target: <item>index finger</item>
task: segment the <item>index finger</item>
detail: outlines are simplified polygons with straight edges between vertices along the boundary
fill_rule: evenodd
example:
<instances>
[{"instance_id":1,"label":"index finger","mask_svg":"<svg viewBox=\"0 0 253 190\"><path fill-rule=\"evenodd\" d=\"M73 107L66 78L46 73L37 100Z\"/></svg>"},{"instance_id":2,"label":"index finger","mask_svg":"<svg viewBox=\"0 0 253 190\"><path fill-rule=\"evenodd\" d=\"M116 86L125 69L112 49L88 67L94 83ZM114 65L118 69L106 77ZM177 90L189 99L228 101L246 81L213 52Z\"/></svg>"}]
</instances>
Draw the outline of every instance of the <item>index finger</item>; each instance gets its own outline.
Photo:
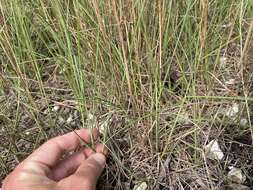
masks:
<instances>
[{"instance_id":1,"label":"index finger","mask_svg":"<svg viewBox=\"0 0 253 190\"><path fill-rule=\"evenodd\" d=\"M56 137L51 139L45 143L40 147L26 159L27 162L31 161L46 165L50 168L54 166L59 160L63 154L67 152L76 149L80 144L81 139L87 143L89 143L90 142L92 137L95 138L97 137L97 130L95 129L91 130L87 129L81 129L74 132L74 131L61 136Z\"/></svg>"}]
</instances>

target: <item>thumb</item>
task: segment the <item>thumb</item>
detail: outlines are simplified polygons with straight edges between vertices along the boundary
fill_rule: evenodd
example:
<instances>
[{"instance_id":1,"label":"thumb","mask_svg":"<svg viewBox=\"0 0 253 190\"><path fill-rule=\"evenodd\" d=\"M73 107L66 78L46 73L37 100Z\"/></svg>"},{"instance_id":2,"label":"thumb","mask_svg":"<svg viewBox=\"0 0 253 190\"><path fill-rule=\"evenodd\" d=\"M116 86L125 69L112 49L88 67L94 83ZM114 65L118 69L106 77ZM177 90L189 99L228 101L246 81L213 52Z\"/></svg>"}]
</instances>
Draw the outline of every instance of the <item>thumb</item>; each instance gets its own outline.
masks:
<instances>
[{"instance_id":1,"label":"thumb","mask_svg":"<svg viewBox=\"0 0 253 190\"><path fill-rule=\"evenodd\" d=\"M95 183L101 174L105 166L106 161L106 157L101 153L96 153L92 155L81 164L77 170L75 174L83 177L88 178L92 181L95 181Z\"/></svg>"},{"instance_id":2,"label":"thumb","mask_svg":"<svg viewBox=\"0 0 253 190\"><path fill-rule=\"evenodd\" d=\"M84 190L95 190L97 181L103 170L105 166L106 161L106 157L102 154L100 153L96 153L92 155L87 159L81 163L81 164L75 173L63 182L61 185L66 186L64 187L70 186L72 190L73 189L77 190L81 189L80 190L86 189Z\"/></svg>"}]
</instances>

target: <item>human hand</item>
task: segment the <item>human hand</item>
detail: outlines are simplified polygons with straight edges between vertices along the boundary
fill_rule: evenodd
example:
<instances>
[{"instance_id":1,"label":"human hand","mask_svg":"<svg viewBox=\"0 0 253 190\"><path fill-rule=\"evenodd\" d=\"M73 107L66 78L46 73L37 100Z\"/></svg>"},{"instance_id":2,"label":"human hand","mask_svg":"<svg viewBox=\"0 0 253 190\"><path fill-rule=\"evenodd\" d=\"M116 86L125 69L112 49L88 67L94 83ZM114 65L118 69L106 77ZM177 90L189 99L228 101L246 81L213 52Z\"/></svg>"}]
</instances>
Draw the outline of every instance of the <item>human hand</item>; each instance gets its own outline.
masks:
<instances>
[{"instance_id":1,"label":"human hand","mask_svg":"<svg viewBox=\"0 0 253 190\"><path fill-rule=\"evenodd\" d=\"M45 143L36 150L26 159L18 165L12 173L7 176L3 183L2 190L71 190L69 189L78 190L96 190L96 183L105 166L106 160L105 156L107 152L104 146L101 144L96 144L96 153L93 152L92 149L88 148L61 159L64 154L75 149L80 146L80 136L85 142L89 143L91 140L90 130L86 129L82 129L75 132L73 132L53 138ZM93 130L92 133L94 140L98 134L97 130Z\"/></svg>"}]
</instances>

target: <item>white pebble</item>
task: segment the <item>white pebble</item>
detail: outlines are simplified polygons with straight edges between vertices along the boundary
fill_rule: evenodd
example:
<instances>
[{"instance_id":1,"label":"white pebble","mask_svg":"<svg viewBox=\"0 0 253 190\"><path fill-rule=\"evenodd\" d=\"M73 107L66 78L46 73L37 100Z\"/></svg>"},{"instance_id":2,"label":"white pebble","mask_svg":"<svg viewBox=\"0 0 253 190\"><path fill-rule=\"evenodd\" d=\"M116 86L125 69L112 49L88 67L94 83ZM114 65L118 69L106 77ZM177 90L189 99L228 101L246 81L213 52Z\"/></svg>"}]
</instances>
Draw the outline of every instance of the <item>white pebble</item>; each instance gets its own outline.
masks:
<instances>
[{"instance_id":1,"label":"white pebble","mask_svg":"<svg viewBox=\"0 0 253 190\"><path fill-rule=\"evenodd\" d=\"M234 182L240 184L244 183L246 179L246 178L245 174L244 176L241 169L237 168L232 166L233 167L229 167L230 171L228 173L228 179L229 179Z\"/></svg>"},{"instance_id":2,"label":"white pebble","mask_svg":"<svg viewBox=\"0 0 253 190\"><path fill-rule=\"evenodd\" d=\"M213 141L209 141L211 142L205 146L204 147L204 148L207 158L214 160L222 160L224 156L224 154L220 148L218 142L215 140L211 140Z\"/></svg>"},{"instance_id":3,"label":"white pebble","mask_svg":"<svg viewBox=\"0 0 253 190\"><path fill-rule=\"evenodd\" d=\"M30 133L31 132L27 131L26 130L25 135L30 135Z\"/></svg>"},{"instance_id":4,"label":"white pebble","mask_svg":"<svg viewBox=\"0 0 253 190\"><path fill-rule=\"evenodd\" d=\"M240 125L242 126L246 126L248 124L248 120L246 118L242 118L240 121Z\"/></svg>"},{"instance_id":5,"label":"white pebble","mask_svg":"<svg viewBox=\"0 0 253 190\"><path fill-rule=\"evenodd\" d=\"M54 106L52 110L55 112L57 112L60 108L61 107L57 105L55 106Z\"/></svg>"},{"instance_id":6,"label":"white pebble","mask_svg":"<svg viewBox=\"0 0 253 190\"><path fill-rule=\"evenodd\" d=\"M225 82L225 84L230 85L234 85L235 83L235 79L229 79L229 80Z\"/></svg>"},{"instance_id":7,"label":"white pebble","mask_svg":"<svg viewBox=\"0 0 253 190\"><path fill-rule=\"evenodd\" d=\"M147 188L148 187L146 182L142 182L134 186L133 190L146 190Z\"/></svg>"},{"instance_id":8,"label":"white pebble","mask_svg":"<svg viewBox=\"0 0 253 190\"><path fill-rule=\"evenodd\" d=\"M227 28L233 25L232 24L230 21L229 23L221 25L222 28Z\"/></svg>"},{"instance_id":9,"label":"white pebble","mask_svg":"<svg viewBox=\"0 0 253 190\"><path fill-rule=\"evenodd\" d=\"M227 113L226 111L226 116L231 117L236 117L239 112L239 104L237 103L235 103L231 106L233 107L228 108Z\"/></svg>"}]
</instances>

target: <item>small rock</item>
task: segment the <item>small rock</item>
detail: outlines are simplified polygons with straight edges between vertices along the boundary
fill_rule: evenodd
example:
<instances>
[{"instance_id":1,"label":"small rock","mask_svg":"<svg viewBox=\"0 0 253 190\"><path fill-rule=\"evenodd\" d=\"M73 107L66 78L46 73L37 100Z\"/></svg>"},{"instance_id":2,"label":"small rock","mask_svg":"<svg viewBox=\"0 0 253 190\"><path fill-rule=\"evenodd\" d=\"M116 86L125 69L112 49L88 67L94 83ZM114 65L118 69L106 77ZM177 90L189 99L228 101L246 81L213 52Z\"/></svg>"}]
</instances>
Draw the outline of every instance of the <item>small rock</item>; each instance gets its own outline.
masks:
<instances>
[{"instance_id":1,"label":"small rock","mask_svg":"<svg viewBox=\"0 0 253 190\"><path fill-rule=\"evenodd\" d=\"M227 28L232 26L232 23L230 21L229 23L221 25L222 28Z\"/></svg>"},{"instance_id":2,"label":"small rock","mask_svg":"<svg viewBox=\"0 0 253 190\"><path fill-rule=\"evenodd\" d=\"M242 118L240 121L240 125L244 127L248 124L248 120L246 118Z\"/></svg>"},{"instance_id":3,"label":"small rock","mask_svg":"<svg viewBox=\"0 0 253 190\"><path fill-rule=\"evenodd\" d=\"M238 103L234 103L232 106L232 107L229 108L226 113L226 116L230 117L234 118L232 117L236 117L239 112L239 104Z\"/></svg>"},{"instance_id":4,"label":"small rock","mask_svg":"<svg viewBox=\"0 0 253 190\"><path fill-rule=\"evenodd\" d=\"M214 160L222 160L224 156L224 154L220 148L218 142L216 140L212 140L210 143L205 146L204 147L204 148L207 158Z\"/></svg>"},{"instance_id":5,"label":"small rock","mask_svg":"<svg viewBox=\"0 0 253 190\"><path fill-rule=\"evenodd\" d=\"M60 108L60 106L56 105L55 105L52 110L52 111L57 112Z\"/></svg>"},{"instance_id":6,"label":"small rock","mask_svg":"<svg viewBox=\"0 0 253 190\"><path fill-rule=\"evenodd\" d=\"M225 82L225 84L230 85L234 85L235 83L235 79L229 79L229 80Z\"/></svg>"},{"instance_id":7,"label":"small rock","mask_svg":"<svg viewBox=\"0 0 253 190\"><path fill-rule=\"evenodd\" d=\"M140 183L135 185L133 189L134 190L146 190L147 188L148 187L146 182L142 182Z\"/></svg>"},{"instance_id":8,"label":"small rock","mask_svg":"<svg viewBox=\"0 0 253 190\"><path fill-rule=\"evenodd\" d=\"M26 130L25 135L30 135L30 133L31 132L27 131Z\"/></svg>"},{"instance_id":9,"label":"small rock","mask_svg":"<svg viewBox=\"0 0 253 190\"><path fill-rule=\"evenodd\" d=\"M229 179L234 182L240 184L244 183L246 179L246 178L245 174L244 176L241 169L237 168L232 166L233 167L229 167L230 171L228 173L228 179Z\"/></svg>"},{"instance_id":10,"label":"small rock","mask_svg":"<svg viewBox=\"0 0 253 190\"><path fill-rule=\"evenodd\" d=\"M71 115L70 114L67 120L66 119L67 124L70 124L73 120L73 116Z\"/></svg>"}]
</instances>

